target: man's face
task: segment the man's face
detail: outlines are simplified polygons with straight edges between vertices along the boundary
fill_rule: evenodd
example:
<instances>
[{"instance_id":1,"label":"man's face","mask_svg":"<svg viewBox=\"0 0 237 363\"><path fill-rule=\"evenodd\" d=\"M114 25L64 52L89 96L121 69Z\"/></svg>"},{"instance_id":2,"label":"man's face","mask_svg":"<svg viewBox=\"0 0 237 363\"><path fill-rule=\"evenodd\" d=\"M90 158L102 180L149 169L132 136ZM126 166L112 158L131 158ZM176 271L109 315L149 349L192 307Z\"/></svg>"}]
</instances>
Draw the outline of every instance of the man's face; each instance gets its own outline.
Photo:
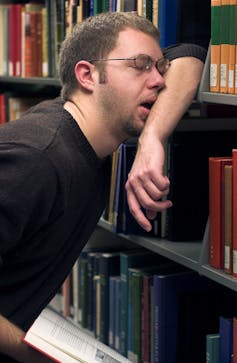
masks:
<instances>
[{"instance_id":1,"label":"man's face","mask_svg":"<svg viewBox=\"0 0 237 363\"><path fill-rule=\"evenodd\" d=\"M141 70L135 67L134 61L128 60L112 60L105 63L105 83L98 83L98 104L100 108L102 107L103 120L107 122L111 133L122 141L129 137L139 136L143 128L150 111L150 108L157 98L158 91L164 87L164 79L158 71L153 63L150 69L145 69ZM139 31L129 28L120 32L116 48L108 55L107 59L128 58L133 58L140 54L144 54L150 56L152 60L156 61L163 57L162 52L155 39Z\"/></svg>"}]
</instances>

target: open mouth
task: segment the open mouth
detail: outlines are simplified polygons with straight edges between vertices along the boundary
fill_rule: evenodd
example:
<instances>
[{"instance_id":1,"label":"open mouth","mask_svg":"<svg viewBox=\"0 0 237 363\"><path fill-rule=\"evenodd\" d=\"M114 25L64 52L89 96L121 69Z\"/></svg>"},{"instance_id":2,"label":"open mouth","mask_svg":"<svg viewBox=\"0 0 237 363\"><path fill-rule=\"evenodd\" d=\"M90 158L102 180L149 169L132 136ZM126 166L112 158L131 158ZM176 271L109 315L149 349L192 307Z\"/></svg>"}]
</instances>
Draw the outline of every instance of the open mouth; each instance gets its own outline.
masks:
<instances>
[{"instance_id":1,"label":"open mouth","mask_svg":"<svg viewBox=\"0 0 237 363\"><path fill-rule=\"evenodd\" d=\"M153 104L154 103L149 103L145 102L147 103L142 103L142 105L141 106L149 110L150 110Z\"/></svg>"}]
</instances>

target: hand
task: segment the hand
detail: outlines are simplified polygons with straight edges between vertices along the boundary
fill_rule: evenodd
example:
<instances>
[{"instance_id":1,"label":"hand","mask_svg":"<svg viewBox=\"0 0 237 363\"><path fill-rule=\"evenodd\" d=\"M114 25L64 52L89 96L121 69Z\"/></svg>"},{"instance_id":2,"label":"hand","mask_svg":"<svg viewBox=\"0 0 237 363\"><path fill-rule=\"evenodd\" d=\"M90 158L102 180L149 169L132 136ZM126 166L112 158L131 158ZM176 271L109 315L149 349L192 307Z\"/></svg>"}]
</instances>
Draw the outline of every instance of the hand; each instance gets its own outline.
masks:
<instances>
[{"instance_id":1,"label":"hand","mask_svg":"<svg viewBox=\"0 0 237 363\"><path fill-rule=\"evenodd\" d=\"M127 194L127 198L130 211L133 216L142 228L148 232L153 228L150 221L156 217L157 213L162 211L172 206L171 200L160 200L169 193L169 187L170 183L168 177L163 175L164 155L164 148L161 142L156 139L153 142L139 143L139 144L136 156L125 186ZM144 208L146 212L143 212Z\"/></svg>"}]
</instances>

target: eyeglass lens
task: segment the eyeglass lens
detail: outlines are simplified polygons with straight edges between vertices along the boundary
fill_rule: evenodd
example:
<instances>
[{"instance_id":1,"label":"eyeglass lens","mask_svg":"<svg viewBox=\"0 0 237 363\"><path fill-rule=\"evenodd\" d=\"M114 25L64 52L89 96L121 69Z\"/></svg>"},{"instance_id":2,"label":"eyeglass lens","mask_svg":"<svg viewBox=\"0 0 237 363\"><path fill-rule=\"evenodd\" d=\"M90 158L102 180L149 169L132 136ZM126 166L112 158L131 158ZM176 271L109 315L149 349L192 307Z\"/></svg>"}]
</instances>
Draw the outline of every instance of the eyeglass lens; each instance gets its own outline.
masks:
<instances>
[{"instance_id":1,"label":"eyeglass lens","mask_svg":"<svg viewBox=\"0 0 237 363\"><path fill-rule=\"evenodd\" d=\"M135 58L135 64L138 69L143 70L149 70L154 62L150 56L143 54L139 55ZM160 74L164 74L167 70L169 66L169 62L168 59L164 58L160 58L155 64L156 67Z\"/></svg>"}]
</instances>

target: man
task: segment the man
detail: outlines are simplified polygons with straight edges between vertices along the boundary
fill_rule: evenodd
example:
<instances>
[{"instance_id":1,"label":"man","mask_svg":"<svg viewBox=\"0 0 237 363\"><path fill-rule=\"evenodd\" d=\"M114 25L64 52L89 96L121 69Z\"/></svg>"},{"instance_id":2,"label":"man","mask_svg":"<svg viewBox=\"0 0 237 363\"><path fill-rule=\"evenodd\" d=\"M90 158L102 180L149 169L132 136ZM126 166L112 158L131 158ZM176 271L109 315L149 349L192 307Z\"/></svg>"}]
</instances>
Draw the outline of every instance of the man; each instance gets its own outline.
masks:
<instances>
[{"instance_id":1,"label":"man","mask_svg":"<svg viewBox=\"0 0 237 363\"><path fill-rule=\"evenodd\" d=\"M106 204L110 173L108 156L125 140L133 136L140 136L137 156L127 184L128 199L132 213L139 223L146 229L150 228L149 218L153 218L156 212L172 206L170 201L160 202L160 198L168 193L169 181L162 173L164 155L163 143L194 97L200 77L205 53L201 48L193 46L173 47L164 53L171 61L171 67L160 49L157 29L147 20L130 13L109 13L90 18L75 28L72 34L63 43L60 57L59 72L62 83L62 99L44 102L32 108L21 119L0 128L0 226L0 255L1 259L0 274L0 344L0 362L47 362L51 361L22 343L24 333L58 290L93 231ZM141 211L141 206L147 210L146 217Z\"/></svg>"}]
</instances>

